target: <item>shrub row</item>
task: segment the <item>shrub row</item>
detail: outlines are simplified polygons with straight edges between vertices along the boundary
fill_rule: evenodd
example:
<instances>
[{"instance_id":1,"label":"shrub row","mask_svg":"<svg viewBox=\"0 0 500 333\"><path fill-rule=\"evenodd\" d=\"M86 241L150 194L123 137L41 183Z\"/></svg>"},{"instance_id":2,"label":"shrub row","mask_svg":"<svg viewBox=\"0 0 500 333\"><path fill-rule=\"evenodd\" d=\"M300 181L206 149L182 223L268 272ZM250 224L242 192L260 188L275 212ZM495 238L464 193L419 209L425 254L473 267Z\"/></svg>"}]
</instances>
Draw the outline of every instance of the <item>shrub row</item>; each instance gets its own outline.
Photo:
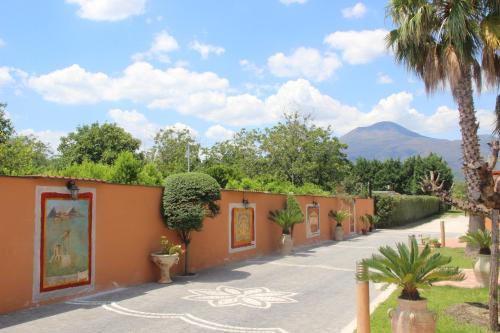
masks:
<instances>
[{"instance_id":1,"label":"shrub row","mask_svg":"<svg viewBox=\"0 0 500 333\"><path fill-rule=\"evenodd\" d=\"M386 228L403 225L414 222L419 219L433 215L441 211L441 203L439 199L433 196L415 195L380 195L375 197L375 203L376 213L380 218L379 227Z\"/></svg>"}]
</instances>

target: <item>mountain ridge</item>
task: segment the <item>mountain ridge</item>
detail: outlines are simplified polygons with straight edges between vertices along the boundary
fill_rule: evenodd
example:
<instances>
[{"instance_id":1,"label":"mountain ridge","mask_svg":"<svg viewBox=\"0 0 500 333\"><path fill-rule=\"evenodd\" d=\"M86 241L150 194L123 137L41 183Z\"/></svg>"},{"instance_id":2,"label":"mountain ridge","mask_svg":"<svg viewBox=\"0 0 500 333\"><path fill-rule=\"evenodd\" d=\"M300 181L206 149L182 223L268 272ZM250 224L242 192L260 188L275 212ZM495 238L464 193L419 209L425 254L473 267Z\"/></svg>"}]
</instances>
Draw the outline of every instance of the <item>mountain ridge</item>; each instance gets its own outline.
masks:
<instances>
[{"instance_id":1,"label":"mountain ridge","mask_svg":"<svg viewBox=\"0 0 500 333\"><path fill-rule=\"evenodd\" d=\"M431 153L435 153L443 157L454 171L461 173L462 161L461 140L455 140L441 139L425 136L410 130L401 125L394 122L384 121L375 123L369 126L355 128L351 131L340 137L340 141L348 145L347 152L348 158L352 161L360 157L372 159L384 160L388 158L398 158L402 160L415 155L427 156ZM480 135L481 153L483 157L487 156L489 151L487 143L491 140L491 135Z\"/></svg>"}]
</instances>

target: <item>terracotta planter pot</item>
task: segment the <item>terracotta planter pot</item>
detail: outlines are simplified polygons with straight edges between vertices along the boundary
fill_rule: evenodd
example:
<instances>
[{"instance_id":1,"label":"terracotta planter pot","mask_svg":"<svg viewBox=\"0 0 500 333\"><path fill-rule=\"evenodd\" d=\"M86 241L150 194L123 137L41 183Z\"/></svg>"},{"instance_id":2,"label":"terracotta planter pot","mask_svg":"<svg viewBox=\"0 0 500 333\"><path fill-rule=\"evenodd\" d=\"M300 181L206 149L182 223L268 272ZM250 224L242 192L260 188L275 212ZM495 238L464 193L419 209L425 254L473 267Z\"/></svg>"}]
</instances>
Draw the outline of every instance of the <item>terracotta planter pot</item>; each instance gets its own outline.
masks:
<instances>
[{"instance_id":1,"label":"terracotta planter pot","mask_svg":"<svg viewBox=\"0 0 500 333\"><path fill-rule=\"evenodd\" d=\"M291 236L292 235L282 234L281 241L280 239L280 244L281 254L284 255L289 255L292 253L293 245L293 240Z\"/></svg>"},{"instance_id":2,"label":"terracotta planter pot","mask_svg":"<svg viewBox=\"0 0 500 333\"><path fill-rule=\"evenodd\" d=\"M334 230L334 235L333 239L336 241L343 241L344 237L344 231L342 226L336 226Z\"/></svg>"},{"instance_id":3,"label":"terracotta planter pot","mask_svg":"<svg viewBox=\"0 0 500 333\"><path fill-rule=\"evenodd\" d=\"M410 300L398 299L398 307L395 309L390 309L388 314L391 320L392 333L434 333L436 329L436 315L427 309L427 300L410 301Z\"/></svg>"},{"instance_id":4,"label":"terracotta planter pot","mask_svg":"<svg viewBox=\"0 0 500 333\"><path fill-rule=\"evenodd\" d=\"M478 259L473 268L473 270L476 280L480 283L481 287L489 287L490 262L491 256L489 255L479 254Z\"/></svg>"},{"instance_id":5,"label":"terracotta planter pot","mask_svg":"<svg viewBox=\"0 0 500 333\"><path fill-rule=\"evenodd\" d=\"M151 260L160 268L161 276L157 283L167 284L172 282L170 275L170 268L179 262L179 255L177 254L171 255L155 253L151 253Z\"/></svg>"}]
</instances>

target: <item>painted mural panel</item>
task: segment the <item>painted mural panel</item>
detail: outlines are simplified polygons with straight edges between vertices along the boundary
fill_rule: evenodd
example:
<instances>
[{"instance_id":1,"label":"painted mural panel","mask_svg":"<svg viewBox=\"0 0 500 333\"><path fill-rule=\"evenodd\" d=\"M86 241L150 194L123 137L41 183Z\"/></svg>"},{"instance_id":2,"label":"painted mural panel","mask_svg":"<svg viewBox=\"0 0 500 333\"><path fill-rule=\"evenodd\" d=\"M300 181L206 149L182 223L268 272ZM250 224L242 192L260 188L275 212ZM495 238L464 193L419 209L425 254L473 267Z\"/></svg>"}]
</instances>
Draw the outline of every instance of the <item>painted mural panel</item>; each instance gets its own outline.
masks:
<instances>
[{"instance_id":1,"label":"painted mural panel","mask_svg":"<svg viewBox=\"0 0 500 333\"><path fill-rule=\"evenodd\" d=\"M255 213L253 207L244 208L243 206L238 208L232 208L231 231L231 248L234 249L242 248L252 246L255 241L255 229L254 222Z\"/></svg>"},{"instance_id":2,"label":"painted mural panel","mask_svg":"<svg viewBox=\"0 0 500 333\"><path fill-rule=\"evenodd\" d=\"M83 193L79 195L77 200L72 200L69 194L43 192L41 196L40 261L40 291L43 292L72 287L91 284L92 230L92 211L93 197L92 193Z\"/></svg>"},{"instance_id":3,"label":"painted mural panel","mask_svg":"<svg viewBox=\"0 0 500 333\"><path fill-rule=\"evenodd\" d=\"M310 237L318 236L320 233L320 219L319 206L317 205L308 205L306 209L307 213L306 225L307 231L307 236Z\"/></svg>"}]
</instances>

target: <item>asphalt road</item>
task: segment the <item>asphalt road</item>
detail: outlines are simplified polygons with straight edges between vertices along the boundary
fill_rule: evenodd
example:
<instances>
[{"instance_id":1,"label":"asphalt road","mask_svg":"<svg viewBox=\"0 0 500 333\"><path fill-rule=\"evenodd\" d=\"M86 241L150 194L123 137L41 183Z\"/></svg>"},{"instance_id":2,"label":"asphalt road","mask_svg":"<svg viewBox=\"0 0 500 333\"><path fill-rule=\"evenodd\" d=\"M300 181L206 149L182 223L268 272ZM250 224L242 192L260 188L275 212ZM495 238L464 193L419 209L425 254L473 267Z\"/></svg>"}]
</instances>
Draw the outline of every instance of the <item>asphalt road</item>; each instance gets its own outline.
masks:
<instances>
[{"instance_id":1,"label":"asphalt road","mask_svg":"<svg viewBox=\"0 0 500 333\"><path fill-rule=\"evenodd\" d=\"M177 277L170 286L151 283L57 304L48 305L0 316L0 332L58 332L62 333L85 332L230 332L307 333L352 331L352 322L355 317L355 288L354 271L356 261L371 255L379 246L399 242L406 242L408 235L419 233L419 226L428 235L438 235L427 224L406 229L390 230L380 230L367 236L358 236L342 242L326 242L317 246L296 249L294 254L286 257L268 256L203 271L189 281ZM377 299L381 292L371 285L371 300ZM459 235L454 233L450 237Z\"/></svg>"}]
</instances>

